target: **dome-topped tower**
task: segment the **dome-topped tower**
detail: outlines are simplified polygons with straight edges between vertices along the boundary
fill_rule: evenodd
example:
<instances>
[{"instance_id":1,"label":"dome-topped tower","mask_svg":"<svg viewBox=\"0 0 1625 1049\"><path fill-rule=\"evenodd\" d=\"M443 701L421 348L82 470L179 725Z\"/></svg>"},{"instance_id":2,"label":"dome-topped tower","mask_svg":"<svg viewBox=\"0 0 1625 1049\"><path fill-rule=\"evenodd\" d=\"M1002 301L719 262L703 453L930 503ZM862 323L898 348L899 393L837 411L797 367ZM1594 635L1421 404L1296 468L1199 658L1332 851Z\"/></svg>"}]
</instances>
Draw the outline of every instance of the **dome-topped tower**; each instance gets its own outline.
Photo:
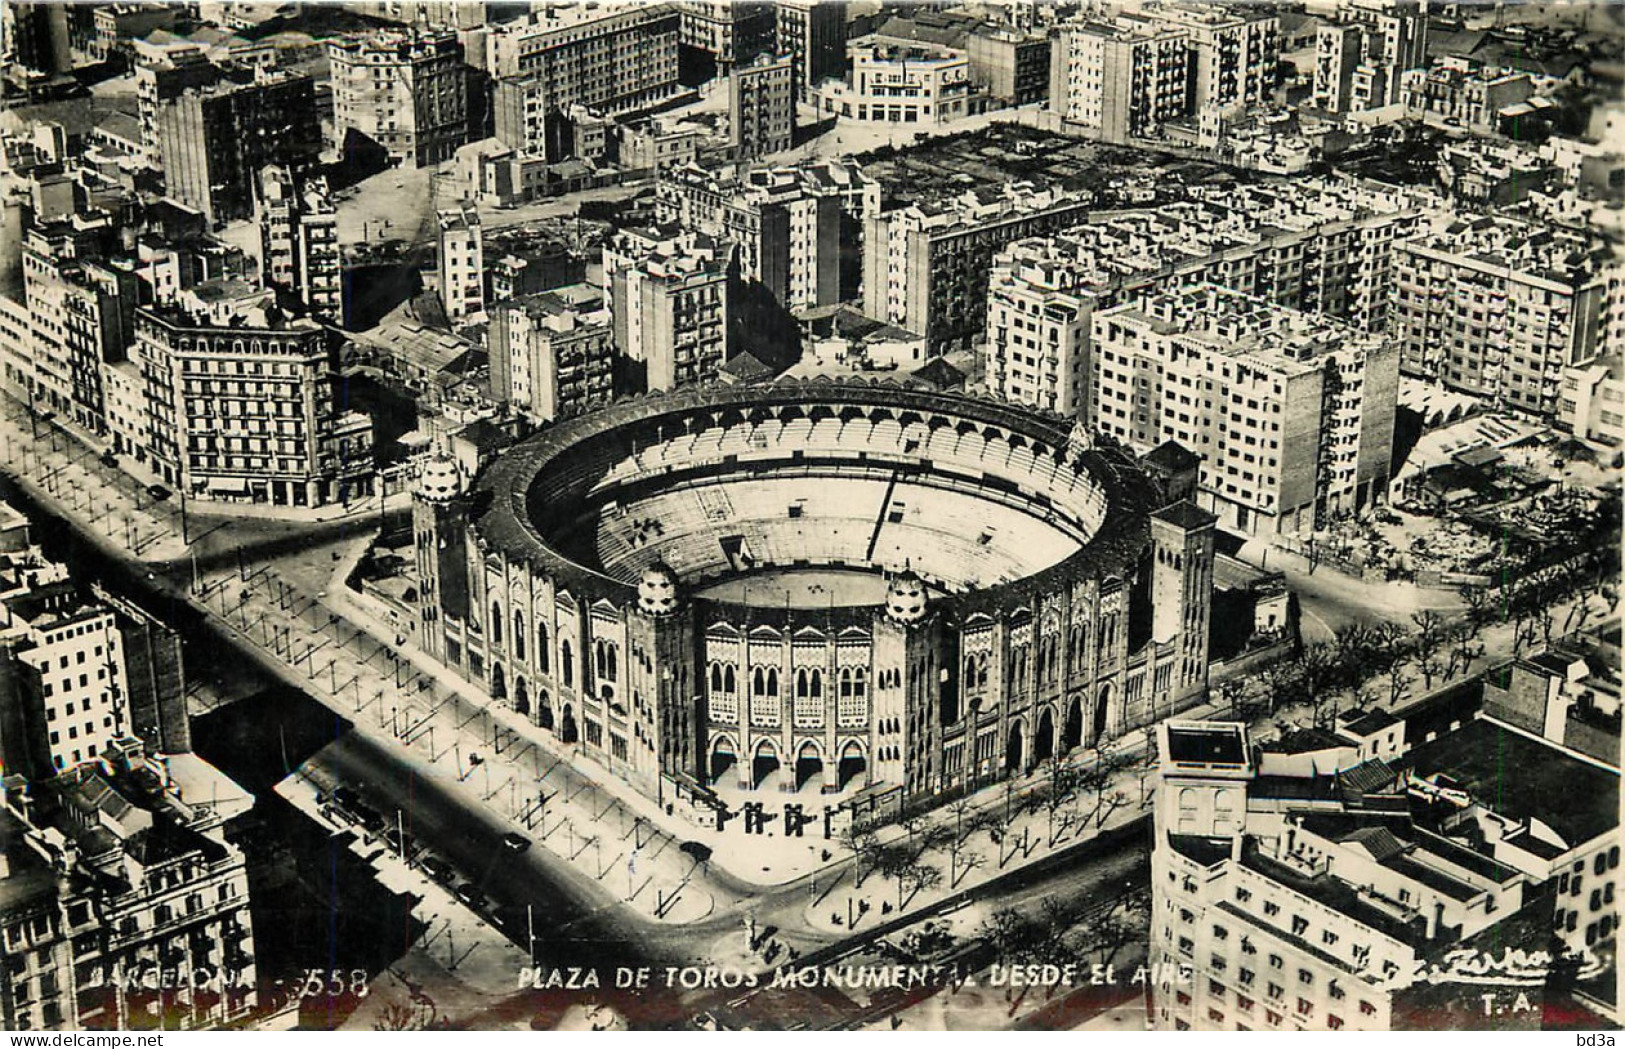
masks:
<instances>
[{"instance_id":1,"label":"dome-topped tower","mask_svg":"<svg viewBox=\"0 0 1625 1049\"><path fill-rule=\"evenodd\" d=\"M446 502L456 497L461 492L462 482L460 473L455 462L447 457L437 455L425 463L417 480L416 495L431 502Z\"/></svg>"},{"instance_id":2,"label":"dome-topped tower","mask_svg":"<svg viewBox=\"0 0 1625 1049\"><path fill-rule=\"evenodd\" d=\"M888 617L900 623L911 624L924 618L927 606L926 587L921 577L910 568L905 567L903 571L893 574L888 580L885 606Z\"/></svg>"},{"instance_id":3,"label":"dome-topped tower","mask_svg":"<svg viewBox=\"0 0 1625 1049\"><path fill-rule=\"evenodd\" d=\"M654 615L666 615L676 611L678 602L678 580L672 569L662 561L656 561L643 570L638 586L638 606L643 612Z\"/></svg>"}]
</instances>

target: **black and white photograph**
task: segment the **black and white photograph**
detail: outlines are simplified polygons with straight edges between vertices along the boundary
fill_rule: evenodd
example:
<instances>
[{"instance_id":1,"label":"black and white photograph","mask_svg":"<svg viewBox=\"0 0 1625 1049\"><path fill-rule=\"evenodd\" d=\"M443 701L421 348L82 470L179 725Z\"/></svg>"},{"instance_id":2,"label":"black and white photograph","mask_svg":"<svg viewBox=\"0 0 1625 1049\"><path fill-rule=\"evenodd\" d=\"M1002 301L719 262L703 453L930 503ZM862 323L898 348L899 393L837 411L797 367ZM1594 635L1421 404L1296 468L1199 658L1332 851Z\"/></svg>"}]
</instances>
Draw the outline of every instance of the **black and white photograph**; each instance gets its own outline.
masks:
<instances>
[{"instance_id":1,"label":"black and white photograph","mask_svg":"<svg viewBox=\"0 0 1625 1049\"><path fill-rule=\"evenodd\" d=\"M1600 0L0 0L0 1042L23 1046L161 1047L172 1032L415 1032L1062 1031L1109 1039L1159 1032L1550 1032L1549 1045L1612 1046L1620 1035L1621 483L1625 470L1625 4Z\"/></svg>"}]
</instances>

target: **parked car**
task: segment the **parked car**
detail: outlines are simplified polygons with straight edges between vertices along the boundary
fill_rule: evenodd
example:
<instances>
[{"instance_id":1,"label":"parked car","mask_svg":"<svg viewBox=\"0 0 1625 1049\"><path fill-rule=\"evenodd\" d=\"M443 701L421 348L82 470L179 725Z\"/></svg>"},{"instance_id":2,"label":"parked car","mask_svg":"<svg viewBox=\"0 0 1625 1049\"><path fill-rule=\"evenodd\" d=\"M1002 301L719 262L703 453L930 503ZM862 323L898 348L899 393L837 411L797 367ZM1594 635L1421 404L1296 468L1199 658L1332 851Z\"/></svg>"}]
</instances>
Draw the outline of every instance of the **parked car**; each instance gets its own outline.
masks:
<instances>
[{"instance_id":1,"label":"parked car","mask_svg":"<svg viewBox=\"0 0 1625 1049\"><path fill-rule=\"evenodd\" d=\"M442 884L449 884L455 879L456 871L449 862L437 856L430 855L421 859L420 865L433 881Z\"/></svg>"},{"instance_id":2,"label":"parked car","mask_svg":"<svg viewBox=\"0 0 1625 1049\"><path fill-rule=\"evenodd\" d=\"M464 883L456 888L455 895L471 908L478 910L484 907L486 900L484 893L472 883Z\"/></svg>"},{"instance_id":3,"label":"parked car","mask_svg":"<svg viewBox=\"0 0 1625 1049\"><path fill-rule=\"evenodd\" d=\"M531 840L515 832L510 832L503 836L502 843L508 850L518 853L525 853L532 845Z\"/></svg>"}]
</instances>

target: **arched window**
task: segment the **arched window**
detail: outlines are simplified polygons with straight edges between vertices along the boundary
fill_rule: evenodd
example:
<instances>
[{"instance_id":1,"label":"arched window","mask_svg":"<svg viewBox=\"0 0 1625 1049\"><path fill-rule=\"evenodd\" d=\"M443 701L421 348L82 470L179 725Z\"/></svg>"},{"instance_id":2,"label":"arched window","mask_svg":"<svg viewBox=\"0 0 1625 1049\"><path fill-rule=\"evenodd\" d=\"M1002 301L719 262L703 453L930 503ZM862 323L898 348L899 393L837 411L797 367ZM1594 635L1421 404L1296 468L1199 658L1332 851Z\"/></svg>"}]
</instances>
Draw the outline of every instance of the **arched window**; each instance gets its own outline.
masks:
<instances>
[{"instance_id":1,"label":"arched window","mask_svg":"<svg viewBox=\"0 0 1625 1049\"><path fill-rule=\"evenodd\" d=\"M766 683L766 677L763 669L759 667L753 671L752 680L753 685L752 692L754 696L762 696L766 694L765 681Z\"/></svg>"},{"instance_id":2,"label":"arched window","mask_svg":"<svg viewBox=\"0 0 1625 1049\"><path fill-rule=\"evenodd\" d=\"M861 697L865 695L866 687L866 670L862 667L856 667L853 673L853 697Z\"/></svg>"},{"instance_id":3,"label":"arched window","mask_svg":"<svg viewBox=\"0 0 1625 1049\"><path fill-rule=\"evenodd\" d=\"M852 694L852 668L848 667L842 667L839 672L839 695L844 698L849 698Z\"/></svg>"},{"instance_id":4,"label":"arched window","mask_svg":"<svg viewBox=\"0 0 1625 1049\"><path fill-rule=\"evenodd\" d=\"M561 641L560 647L561 667L562 683L567 687L573 687L573 671L572 648L568 639Z\"/></svg>"},{"instance_id":5,"label":"arched window","mask_svg":"<svg viewBox=\"0 0 1625 1049\"><path fill-rule=\"evenodd\" d=\"M977 687L977 667L976 656L973 654L966 654L964 662L964 677L965 687L969 688L973 688Z\"/></svg>"},{"instance_id":6,"label":"arched window","mask_svg":"<svg viewBox=\"0 0 1625 1049\"><path fill-rule=\"evenodd\" d=\"M811 696L815 698L821 697L822 693L822 674L821 670L816 668L811 670L809 684Z\"/></svg>"},{"instance_id":7,"label":"arched window","mask_svg":"<svg viewBox=\"0 0 1625 1049\"><path fill-rule=\"evenodd\" d=\"M548 628L544 622L538 622L536 626L536 659L538 670L543 673L550 673L550 652Z\"/></svg>"},{"instance_id":8,"label":"arched window","mask_svg":"<svg viewBox=\"0 0 1625 1049\"><path fill-rule=\"evenodd\" d=\"M723 691L733 694L736 690L736 679L735 670L732 664L724 666L723 673Z\"/></svg>"},{"instance_id":9,"label":"arched window","mask_svg":"<svg viewBox=\"0 0 1625 1049\"><path fill-rule=\"evenodd\" d=\"M526 632L522 613L516 609L513 615L513 640L514 652L517 659L521 660L525 659L525 646Z\"/></svg>"},{"instance_id":10,"label":"arched window","mask_svg":"<svg viewBox=\"0 0 1625 1049\"><path fill-rule=\"evenodd\" d=\"M796 682L795 695L799 698L806 698L809 694L809 686L808 673L805 668L798 668L796 674Z\"/></svg>"},{"instance_id":11,"label":"arched window","mask_svg":"<svg viewBox=\"0 0 1625 1049\"><path fill-rule=\"evenodd\" d=\"M491 629L491 641L493 645L500 645L502 641L503 616L501 610L500 601L493 600L491 607L491 615L490 619Z\"/></svg>"},{"instance_id":12,"label":"arched window","mask_svg":"<svg viewBox=\"0 0 1625 1049\"><path fill-rule=\"evenodd\" d=\"M618 681L618 646L613 642L606 642L606 664L607 668L606 679L611 682Z\"/></svg>"},{"instance_id":13,"label":"arched window","mask_svg":"<svg viewBox=\"0 0 1625 1049\"><path fill-rule=\"evenodd\" d=\"M722 671L719 663L713 662L710 668L710 689L712 693L717 693L722 691Z\"/></svg>"},{"instance_id":14,"label":"arched window","mask_svg":"<svg viewBox=\"0 0 1625 1049\"><path fill-rule=\"evenodd\" d=\"M777 696L779 693L779 681L776 668L769 668L767 671L766 684L766 694L770 696Z\"/></svg>"}]
</instances>

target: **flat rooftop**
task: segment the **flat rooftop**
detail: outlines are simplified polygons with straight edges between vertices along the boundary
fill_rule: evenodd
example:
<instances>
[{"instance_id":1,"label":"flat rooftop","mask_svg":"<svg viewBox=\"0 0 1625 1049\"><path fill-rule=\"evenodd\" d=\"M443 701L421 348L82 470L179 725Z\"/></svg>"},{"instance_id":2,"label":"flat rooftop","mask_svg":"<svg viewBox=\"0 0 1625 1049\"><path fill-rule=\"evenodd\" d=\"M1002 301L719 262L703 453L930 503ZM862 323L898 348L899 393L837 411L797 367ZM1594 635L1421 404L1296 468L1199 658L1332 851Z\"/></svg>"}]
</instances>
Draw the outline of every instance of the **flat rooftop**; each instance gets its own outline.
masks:
<instances>
[{"instance_id":1,"label":"flat rooftop","mask_svg":"<svg viewBox=\"0 0 1625 1049\"><path fill-rule=\"evenodd\" d=\"M1619 773L1574 757L1549 744L1480 718L1445 736L1418 747L1396 763L1424 777L1440 772L1457 781L1473 798L1502 816L1514 819L1538 819L1562 836L1572 848L1619 827Z\"/></svg>"},{"instance_id":2,"label":"flat rooftop","mask_svg":"<svg viewBox=\"0 0 1625 1049\"><path fill-rule=\"evenodd\" d=\"M1193 724L1167 726L1168 757L1175 762L1187 763L1244 765L1248 759L1244 730L1240 725L1225 725L1202 726Z\"/></svg>"}]
</instances>

